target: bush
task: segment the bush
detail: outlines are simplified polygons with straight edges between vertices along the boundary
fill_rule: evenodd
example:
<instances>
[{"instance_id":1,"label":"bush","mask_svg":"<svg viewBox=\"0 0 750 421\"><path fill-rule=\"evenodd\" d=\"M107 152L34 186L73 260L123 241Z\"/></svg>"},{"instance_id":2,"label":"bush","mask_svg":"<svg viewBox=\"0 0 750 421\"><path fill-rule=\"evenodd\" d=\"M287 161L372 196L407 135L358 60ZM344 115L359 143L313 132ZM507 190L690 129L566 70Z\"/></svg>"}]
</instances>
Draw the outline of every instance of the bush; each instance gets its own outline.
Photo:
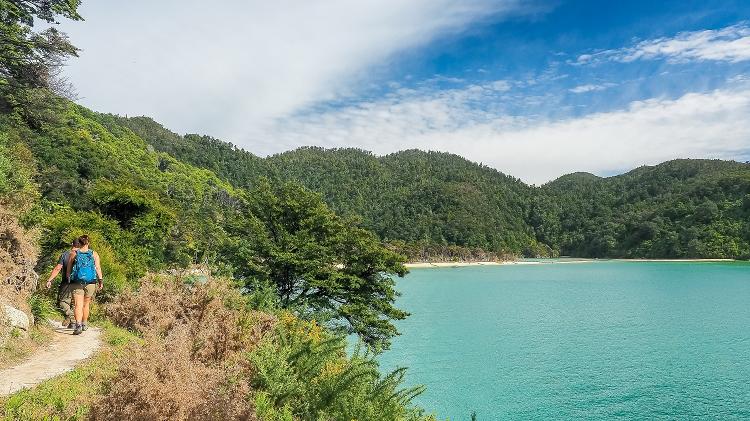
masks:
<instances>
[{"instance_id":1,"label":"bush","mask_svg":"<svg viewBox=\"0 0 750 421\"><path fill-rule=\"evenodd\" d=\"M39 293L35 293L29 298L29 303L35 324L45 323L47 319L57 317L59 313L56 309L54 302L48 297Z\"/></svg>"},{"instance_id":2,"label":"bush","mask_svg":"<svg viewBox=\"0 0 750 421\"><path fill-rule=\"evenodd\" d=\"M422 411L410 404L411 399L422 391L422 387L401 389L404 371L400 369L386 376L380 376L372 354L357 351L350 358L345 351L346 339L335 335L314 321L304 321L285 311L278 318L253 309L252 304L272 305L270 297L244 296L228 281L210 278L205 282L186 283L182 276L153 275L144 278L138 290L125 292L106 306L106 313L116 324L141 333L145 346L133 346L111 383L108 394L92 407L92 419L260 419L266 421L316 420L425 420Z\"/></svg>"},{"instance_id":3,"label":"bush","mask_svg":"<svg viewBox=\"0 0 750 421\"><path fill-rule=\"evenodd\" d=\"M422 410L412 405L411 400L423 391L423 387L401 388L405 369L399 369L385 376L379 374L377 363L372 355L357 348L351 358L346 355L344 338L332 335L314 321L304 321L284 312L273 335L267 337L258 349L251 353L250 360L253 366L254 374L250 380L259 414L263 414L263 419L276 420L298 419L307 420L424 420L433 417L425 417Z\"/></svg>"},{"instance_id":4,"label":"bush","mask_svg":"<svg viewBox=\"0 0 750 421\"><path fill-rule=\"evenodd\" d=\"M247 388L245 383L237 380L243 369L233 364L209 364L197 358L193 351L196 341L187 325L180 325L173 329L167 338L160 338L152 333L146 334L146 346L133 348L128 358L123 362L104 399L94 405L91 414L92 419L212 420L219 419L254 419L250 405L245 399Z\"/></svg>"},{"instance_id":5,"label":"bush","mask_svg":"<svg viewBox=\"0 0 750 421\"><path fill-rule=\"evenodd\" d=\"M44 221L44 240L42 244L43 254L42 263L52 265L59 256L62 251L69 248L71 240L83 234L89 235L91 242L91 248L98 253L105 282L105 288L99 296L100 301L108 301L127 286L128 279L136 279L145 273L145 264L132 257L137 254L127 237L128 234L122 231L115 222L108 220L102 216L91 212L77 212L64 208L55 212Z\"/></svg>"},{"instance_id":6,"label":"bush","mask_svg":"<svg viewBox=\"0 0 750 421\"><path fill-rule=\"evenodd\" d=\"M228 281L209 279L206 283L185 284L180 276L154 276L144 278L138 291L126 291L106 307L106 312L115 323L142 333L145 346L134 346L112 382L109 393L92 408L92 419L168 419L172 420L215 419L256 419L251 404L246 398L249 393L249 386L246 380L250 372L249 363L240 355L255 348L260 339L274 325L274 318L248 309L242 296Z\"/></svg>"}]
</instances>

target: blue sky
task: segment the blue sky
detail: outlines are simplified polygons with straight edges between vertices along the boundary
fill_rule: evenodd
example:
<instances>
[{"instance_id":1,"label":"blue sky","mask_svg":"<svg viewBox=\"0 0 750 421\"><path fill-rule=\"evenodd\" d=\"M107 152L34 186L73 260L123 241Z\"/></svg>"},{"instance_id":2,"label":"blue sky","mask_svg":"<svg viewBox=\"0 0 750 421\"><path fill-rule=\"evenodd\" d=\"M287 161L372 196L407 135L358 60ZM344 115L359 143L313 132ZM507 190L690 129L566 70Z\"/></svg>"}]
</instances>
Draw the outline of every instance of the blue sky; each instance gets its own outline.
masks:
<instances>
[{"instance_id":1,"label":"blue sky","mask_svg":"<svg viewBox=\"0 0 750 421\"><path fill-rule=\"evenodd\" d=\"M62 27L82 50L81 58L71 62L66 72L80 93L82 103L98 111L151 116L173 130L209 134L234 143L262 156L302 146L358 147L382 154L413 148L453 152L539 185L572 170L607 175L673 158L750 159L750 2L746 1L426 0L350 0L254 2L227 0L220 7L195 0L134 1L126 3L102 0L84 2L81 12L86 22L62 22Z\"/></svg>"}]
</instances>

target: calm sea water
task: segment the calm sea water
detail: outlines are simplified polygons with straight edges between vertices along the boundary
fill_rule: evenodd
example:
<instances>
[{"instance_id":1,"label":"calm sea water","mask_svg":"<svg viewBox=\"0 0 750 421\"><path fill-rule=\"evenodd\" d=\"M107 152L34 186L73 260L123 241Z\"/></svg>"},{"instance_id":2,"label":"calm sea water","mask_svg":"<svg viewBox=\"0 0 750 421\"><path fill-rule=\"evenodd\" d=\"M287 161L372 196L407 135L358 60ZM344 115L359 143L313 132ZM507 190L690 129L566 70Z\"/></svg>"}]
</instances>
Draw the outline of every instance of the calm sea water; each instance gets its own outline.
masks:
<instances>
[{"instance_id":1,"label":"calm sea water","mask_svg":"<svg viewBox=\"0 0 750 421\"><path fill-rule=\"evenodd\" d=\"M416 269L398 282L399 305L413 314L398 325L402 334L380 360L385 368L408 366L407 383L427 385L428 390L415 401L444 419L468 420L474 410L479 420L530 419L750 419L750 263L676 263L594 262L590 263L432 269Z\"/></svg>"}]
</instances>

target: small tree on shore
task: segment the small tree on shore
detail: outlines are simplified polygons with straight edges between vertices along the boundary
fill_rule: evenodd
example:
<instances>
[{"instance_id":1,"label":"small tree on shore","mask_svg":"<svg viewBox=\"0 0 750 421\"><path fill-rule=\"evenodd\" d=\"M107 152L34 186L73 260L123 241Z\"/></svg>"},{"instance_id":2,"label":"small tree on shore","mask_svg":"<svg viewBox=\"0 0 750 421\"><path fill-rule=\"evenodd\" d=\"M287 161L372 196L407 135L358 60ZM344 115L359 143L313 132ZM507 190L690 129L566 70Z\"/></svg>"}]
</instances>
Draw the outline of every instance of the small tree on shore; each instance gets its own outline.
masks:
<instances>
[{"instance_id":1,"label":"small tree on shore","mask_svg":"<svg viewBox=\"0 0 750 421\"><path fill-rule=\"evenodd\" d=\"M248 202L249 213L234 225L235 238L244 238L243 243L232 244L233 250L225 255L234 260L230 262L239 271L234 275L245 279L248 289L262 284L271 285L277 290L281 307L310 312L316 317L329 321L331 325L345 333L355 333L366 343L377 349L386 349L397 330L391 321L405 318L408 314L393 305L397 296L392 275L402 276L406 273L404 257L386 248L373 234L338 216L325 204L319 195L292 183L275 186L263 180L250 195Z\"/></svg>"}]
</instances>

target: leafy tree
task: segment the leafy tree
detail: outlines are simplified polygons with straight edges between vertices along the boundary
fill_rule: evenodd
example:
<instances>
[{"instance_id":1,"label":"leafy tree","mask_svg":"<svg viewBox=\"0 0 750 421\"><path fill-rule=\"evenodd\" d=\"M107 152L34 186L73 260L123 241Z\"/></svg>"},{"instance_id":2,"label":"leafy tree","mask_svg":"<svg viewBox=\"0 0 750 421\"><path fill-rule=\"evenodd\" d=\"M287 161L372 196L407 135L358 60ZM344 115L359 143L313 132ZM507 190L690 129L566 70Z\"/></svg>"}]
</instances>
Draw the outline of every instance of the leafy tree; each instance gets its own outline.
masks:
<instances>
[{"instance_id":1,"label":"leafy tree","mask_svg":"<svg viewBox=\"0 0 750 421\"><path fill-rule=\"evenodd\" d=\"M74 20L82 20L77 11L81 0L0 0L0 111L11 112L33 126L37 127L56 116L52 106L61 104L57 96L73 96L72 87L59 75L66 58L77 56L77 48L70 43L66 35L55 28L49 28L41 32L33 32L34 19L39 19L48 23L55 23L58 16Z\"/></svg>"},{"instance_id":2,"label":"leafy tree","mask_svg":"<svg viewBox=\"0 0 750 421\"><path fill-rule=\"evenodd\" d=\"M406 272L403 265L404 257L384 247L374 235L339 217L324 203L320 196L292 183L275 186L262 180L249 197L248 205L250 214L240 219L230 233L230 237L244 239L232 244L225 254L236 271L236 275L246 279L247 286L252 288L259 283L273 285L277 290L282 307L310 312L316 317L328 320L347 333L356 333L367 343L377 348L387 347L391 338L398 333L391 321L405 318L407 314L393 306L397 294L391 275L403 276Z\"/></svg>"},{"instance_id":3,"label":"leafy tree","mask_svg":"<svg viewBox=\"0 0 750 421\"><path fill-rule=\"evenodd\" d=\"M695 217L697 221L701 222L708 223L712 221L718 216L719 212L719 208L712 200L707 200L695 208Z\"/></svg>"}]
</instances>

